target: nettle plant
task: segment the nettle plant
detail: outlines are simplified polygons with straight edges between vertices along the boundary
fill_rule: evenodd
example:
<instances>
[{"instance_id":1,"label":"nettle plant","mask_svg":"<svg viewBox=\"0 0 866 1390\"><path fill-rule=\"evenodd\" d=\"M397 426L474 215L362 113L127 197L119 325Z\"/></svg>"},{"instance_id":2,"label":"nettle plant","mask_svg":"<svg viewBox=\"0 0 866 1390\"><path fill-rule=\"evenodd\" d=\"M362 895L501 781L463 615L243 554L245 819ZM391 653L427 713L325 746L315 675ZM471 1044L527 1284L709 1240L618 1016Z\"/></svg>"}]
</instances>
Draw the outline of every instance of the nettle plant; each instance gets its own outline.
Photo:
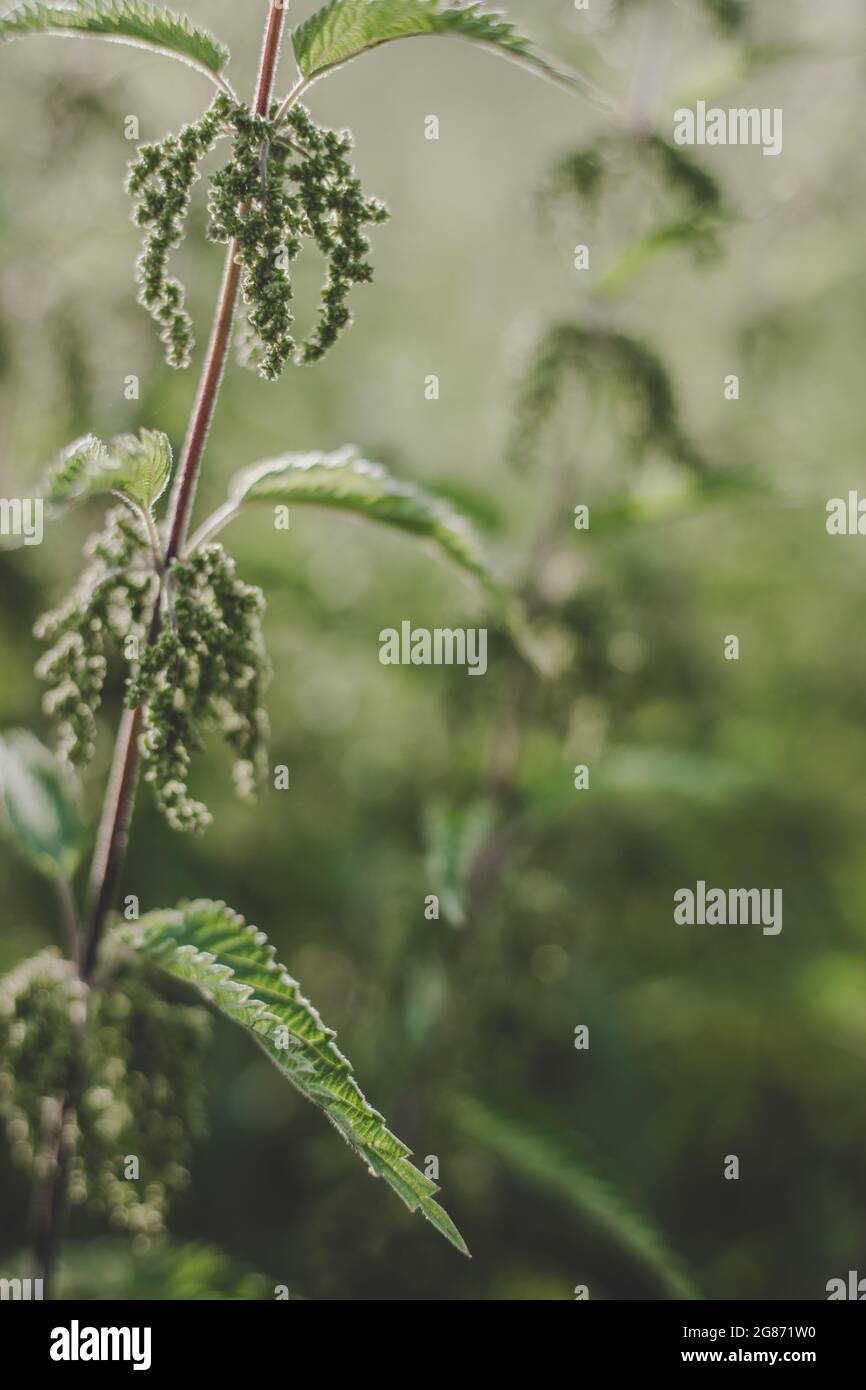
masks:
<instances>
[{"instance_id":1,"label":"nettle plant","mask_svg":"<svg viewBox=\"0 0 866 1390\"><path fill-rule=\"evenodd\" d=\"M140 772L174 831L201 832L211 815L190 789L191 764L209 730L219 730L233 751L238 791L251 795L263 770L267 729L264 699L269 666L262 634L263 594L243 581L218 535L247 506L309 504L348 510L430 540L471 575L490 583L470 527L443 502L362 458L355 449L285 455L248 467L233 480L226 505L191 531L193 501L237 313L243 308L243 355L267 380L322 357L350 323L349 292L372 277L366 229L388 216L382 203L364 193L351 164L352 136L319 127L300 99L307 88L383 42L424 34L466 38L593 96L588 82L555 69L499 14L441 0L332 0L291 33L297 75L284 99L275 94L287 17L285 0L267 3L264 40L254 98L245 104L227 78L228 49L188 19L139 0L88 0L62 5L32 0L0 15L0 41L41 34L133 44L181 60L211 80L218 92L201 118L161 141L140 146L127 185L145 241L137 269L140 301L158 324L169 366L188 367L195 343L183 287L169 272L170 252L181 242L201 161L220 144L226 158L209 180L208 238L228 246L223 283L188 434L176 468L167 436L154 427L105 443L93 434L64 448L48 473L43 497L51 513L99 494L114 498L102 529L87 542L86 568L67 598L37 626L47 648L37 668L57 737L52 752L29 733L14 730L0 742L0 790L8 831L31 863L57 885L66 952L46 951L18 967L0 985L0 1105L14 1159L34 1178L36 1271L50 1281L64 1230L67 1201L87 1205L117 1230L147 1234L161 1231L171 1195L187 1178L185 1164L203 1121L197 1083L210 1017L199 1005L167 999L150 964L194 987L215 1010L240 1024L302 1094L322 1109L366 1165L465 1254L466 1245L426 1178L362 1093L334 1038L259 931L220 901L195 900L130 921L113 914ZM80 777L97 750L97 716L111 660L126 660L125 702L83 905L74 887L88 835L80 809ZM315 327L298 342L292 315L292 267L310 243L323 252L328 268Z\"/></svg>"}]
</instances>

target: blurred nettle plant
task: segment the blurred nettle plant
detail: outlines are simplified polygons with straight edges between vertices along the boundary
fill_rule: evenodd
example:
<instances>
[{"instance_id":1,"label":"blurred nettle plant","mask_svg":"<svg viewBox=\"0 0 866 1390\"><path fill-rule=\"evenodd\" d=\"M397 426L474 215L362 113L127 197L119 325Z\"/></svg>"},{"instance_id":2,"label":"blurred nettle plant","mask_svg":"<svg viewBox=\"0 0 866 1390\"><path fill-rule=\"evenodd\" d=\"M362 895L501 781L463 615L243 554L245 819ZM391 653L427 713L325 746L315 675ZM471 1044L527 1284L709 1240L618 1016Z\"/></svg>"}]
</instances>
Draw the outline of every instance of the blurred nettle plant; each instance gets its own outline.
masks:
<instances>
[{"instance_id":1,"label":"blurred nettle plant","mask_svg":"<svg viewBox=\"0 0 866 1390\"><path fill-rule=\"evenodd\" d=\"M577 275L580 313L550 323L534 346L516 390L507 455L515 470L547 470L538 493L550 492L519 599L533 621L526 635L535 647L533 664L546 675L577 674L581 697L607 723L612 691L608 617L627 601L621 591L628 570L619 562L616 575L604 575L604 541L628 536L635 528L672 521L715 505L766 493L770 484L748 465L731 466L708 457L683 423L672 371L655 346L628 328L622 308L627 293L668 254L686 254L700 269L722 258L725 233L738 218L715 174L656 130L650 110L633 109L557 159L539 187L538 206L548 222L566 205L570 237L575 232L593 246L593 275ZM494 733L485 795L461 806L436 803L426 815L428 877L451 924L462 927L522 846L574 812L573 788L564 778L539 776L521 759L523 740L531 735L534 690L530 667L514 652L514 696ZM653 784L681 785L690 765L688 751L623 747L605 757L606 771L593 777L596 791L615 785L617 766L637 777L651 768ZM575 547L561 519L573 510L583 550L599 562L594 575L584 572L580 588L560 587L555 577L560 557ZM726 34L747 36L747 6L738 0L696 0ZM748 45L748 69L779 60L774 45ZM618 12L644 7L655 24L658 0L617 0ZM632 84L639 93L644 86L640 54ZM724 771L704 763L700 775L724 777Z\"/></svg>"},{"instance_id":2,"label":"blurred nettle plant","mask_svg":"<svg viewBox=\"0 0 866 1390\"><path fill-rule=\"evenodd\" d=\"M192 502L240 300L246 309L248 358L272 381L289 365L318 361L351 322L347 299L354 285L372 279L365 228L386 218L384 206L364 193L350 163L351 136L320 128L299 101L306 88L385 41L429 34L468 39L599 100L588 82L555 69L502 17L473 4L436 0L331 0L291 34L298 75L285 99L276 98L276 75L287 16L285 0L269 2L255 100L244 104L227 78L228 50L186 18L140 0L86 0L62 4L32 0L0 15L0 42L38 33L128 43L180 60L211 80L219 92L200 120L139 150L127 183L145 242L138 266L139 297L159 326L170 366L188 367L195 340L183 288L168 272L169 252L181 242L201 161L223 139L231 152L210 181L208 237L229 245L224 280L187 439L176 471L168 438L152 428L105 443L91 435L65 448L50 471L44 497L54 512L103 493L115 498L102 530L87 543L87 566L72 592L37 629L49 646L38 672L49 688L44 707L57 724L56 753L21 731L0 740L0 793L9 831L35 868L55 880L66 937L66 955L43 953L8 976L0 991L0 1106L14 1157L33 1174L35 1244L39 1273L49 1280L61 1240L67 1196L104 1213L112 1226L146 1234L159 1230L202 1120L198 1080L207 1022L199 1007L164 997L173 975L247 1030L289 1080L324 1112L367 1165L463 1252L463 1238L434 1198L436 1190L364 1097L334 1039L259 932L220 902L196 901L119 924L111 920L140 768L169 824L178 831L201 831L211 816L189 790L190 763L208 730L218 729L235 753L238 788L250 795L262 769L268 665L262 635L263 595L242 581L217 535L245 506L310 504L347 510L427 539L475 578L490 583L470 528L448 505L347 448L331 453L287 454L246 469L235 478L226 504L190 536ZM93 855L86 909L80 914L73 883L89 836L80 814L77 776L97 751L99 709L111 659L118 654L127 661L126 702ZM292 266L311 242L328 264L317 323L301 344L295 341L292 310ZM123 1170L129 1155L137 1157L140 1175ZM158 508L171 486L167 512Z\"/></svg>"}]
</instances>

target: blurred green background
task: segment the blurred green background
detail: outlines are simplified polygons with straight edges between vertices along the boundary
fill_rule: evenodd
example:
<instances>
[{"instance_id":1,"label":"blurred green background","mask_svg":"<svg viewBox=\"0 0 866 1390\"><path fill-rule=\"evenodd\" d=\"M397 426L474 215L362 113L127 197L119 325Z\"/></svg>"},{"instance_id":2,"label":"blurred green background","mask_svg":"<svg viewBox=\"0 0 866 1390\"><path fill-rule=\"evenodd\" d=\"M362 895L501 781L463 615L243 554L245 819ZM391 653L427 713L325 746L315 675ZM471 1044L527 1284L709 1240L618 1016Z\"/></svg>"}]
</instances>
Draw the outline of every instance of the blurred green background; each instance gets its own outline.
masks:
<instances>
[{"instance_id":1,"label":"blurred green background","mask_svg":"<svg viewBox=\"0 0 866 1390\"><path fill-rule=\"evenodd\" d=\"M121 889L150 909L199 895L223 898L267 932L355 1065L361 1087L420 1161L437 1156L444 1202L474 1252L470 1264L368 1176L330 1128L228 1024L218 1024L206 1078L210 1139L199 1145L170 1227L185 1256L140 1235L132 1265L85 1214L73 1214L72 1239L83 1251L76 1288L90 1296L230 1296L287 1284L294 1298L538 1299L658 1297L683 1276L702 1298L824 1298L826 1281L863 1267L866 1025L866 741L863 730L866 649L860 639L866 542L825 534L825 502L861 484L865 318L863 8L853 0L764 0L736 27L737 8L694 1L574 7L569 0L510 0L508 11L551 54L590 71L629 114L670 139L673 108L701 96L718 105L784 108L784 154L772 160L753 147L691 151L721 183L730 215L708 260L671 240L598 291L606 269L645 234L657 188L643 166L620 181L598 209L539 197L555 163L606 128L594 108L468 45L427 40L383 47L310 92L317 121L352 128L364 187L389 203L393 220L372 232L376 283L353 292L356 326L319 368L293 370L275 387L234 365L227 376L198 501L202 516L241 465L285 451L354 443L401 474L442 489L472 513L500 576L530 594L557 671L543 680L495 634L487 676L379 665L380 628L493 625L482 596L412 541L343 516L294 508L289 534L251 516L225 535L244 577L267 590L272 762L290 766L291 791L265 790L253 810L232 800L228 758L216 743L194 769L193 789L215 810L215 826L199 841L171 833L142 789ZM0 49L0 495L26 495L56 451L77 435L159 427L181 446L223 257L204 241L203 184L177 265L190 290L200 343L193 372L168 370L132 280L138 239L123 191L126 116L138 115L143 139L161 139L210 100L206 82L172 63L105 44L32 39ZM574 531L573 506L604 507L682 487L685 471L654 448L625 447L621 395L569 376L538 449L508 461L521 378L553 323L629 333L667 362L688 437L722 475L752 480L667 518ZM28 725L45 737L31 625L79 570L81 545L101 512L95 505L50 528L43 546L2 554L0 726ZM713 885L782 887L784 932L674 926L671 895L700 878ZM52 893L3 853L1 969L55 941ZM188 12L232 45L234 83L249 90L259 49L262 4L189 0ZM0 1156L0 1261L26 1241L26 1185ZM119 664L86 794L96 816L120 701ZM299 314L314 303L318 266L300 270ZM424 920L427 894L439 893L452 919ZM590 272L572 268L576 242L591 245ZM573 790L575 764L590 765L591 790ZM740 662L722 660L726 634L740 636ZM723 1180L726 1154L740 1156L740 1181ZM741 400L724 400L727 374L740 375ZM314 11L314 0L293 0L290 23ZM124 399L127 375L141 377L141 400ZM427 375L440 376L440 400L424 399ZM427 115L440 117L440 140L424 139ZM590 1027L589 1051L573 1046L579 1024Z\"/></svg>"}]
</instances>

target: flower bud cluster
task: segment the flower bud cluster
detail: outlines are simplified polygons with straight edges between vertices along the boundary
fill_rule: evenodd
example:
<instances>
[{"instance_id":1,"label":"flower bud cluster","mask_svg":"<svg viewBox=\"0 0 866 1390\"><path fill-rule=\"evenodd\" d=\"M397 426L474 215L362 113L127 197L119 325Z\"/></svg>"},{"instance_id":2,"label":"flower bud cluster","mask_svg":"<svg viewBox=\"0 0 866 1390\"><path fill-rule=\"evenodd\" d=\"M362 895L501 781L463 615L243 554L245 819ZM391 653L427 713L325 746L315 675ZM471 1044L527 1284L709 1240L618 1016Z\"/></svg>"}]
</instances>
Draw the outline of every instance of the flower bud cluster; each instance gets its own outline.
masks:
<instances>
[{"instance_id":1,"label":"flower bud cluster","mask_svg":"<svg viewBox=\"0 0 866 1390\"><path fill-rule=\"evenodd\" d=\"M372 280L366 225L386 221L388 212L382 203L365 197L348 157L353 148L350 134L319 128L303 106L294 105L277 124L277 104L266 118L221 94L204 117L158 144L142 145L128 177L128 191L137 200L133 218L147 233L138 266L141 301L160 325L170 365L187 367L194 342L183 286L168 275L168 254L181 242L200 162L222 136L232 136L232 157L210 179L208 239L219 243L236 243L249 331L248 357L266 379L276 380L289 362L312 363L324 355L352 320L347 300L353 285ZM327 260L327 271L317 323L301 347L294 339L292 268L306 243L314 243Z\"/></svg>"},{"instance_id":2,"label":"flower bud cluster","mask_svg":"<svg viewBox=\"0 0 866 1390\"><path fill-rule=\"evenodd\" d=\"M43 616L35 626L35 635L41 640L54 643L37 664L36 675L50 685L43 702L46 714L57 721L59 752L75 765L86 765L95 754L96 714L101 703L108 669L107 646L110 639L123 646L131 636L143 645L154 597L155 580L144 526L126 505L121 505L108 512L104 531L89 538L85 552L92 560L70 595L58 609Z\"/></svg>"},{"instance_id":3,"label":"flower bud cluster","mask_svg":"<svg viewBox=\"0 0 866 1390\"><path fill-rule=\"evenodd\" d=\"M168 617L156 642L146 650L137 673L127 685L127 705L145 708L142 742L146 780L153 785L158 803L171 826L181 831L202 831L212 819L206 807L189 794L188 777L192 754L203 747L203 734L210 729L218 729L235 754L235 779L240 795L251 796L262 770L267 721L261 702L269 671L260 625L265 604L261 591L238 580L234 561L220 545L209 546L186 561L174 563L168 574Z\"/></svg>"}]
</instances>

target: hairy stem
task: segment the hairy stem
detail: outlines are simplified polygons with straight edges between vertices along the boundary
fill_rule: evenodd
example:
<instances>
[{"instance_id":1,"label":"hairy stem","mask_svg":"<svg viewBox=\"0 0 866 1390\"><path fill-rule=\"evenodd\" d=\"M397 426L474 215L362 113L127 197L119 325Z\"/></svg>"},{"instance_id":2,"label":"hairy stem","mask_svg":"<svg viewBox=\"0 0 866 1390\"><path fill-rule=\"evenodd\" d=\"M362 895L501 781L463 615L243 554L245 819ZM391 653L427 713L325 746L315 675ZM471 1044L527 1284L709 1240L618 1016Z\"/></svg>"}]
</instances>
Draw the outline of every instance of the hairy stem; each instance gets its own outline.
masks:
<instances>
[{"instance_id":1,"label":"hairy stem","mask_svg":"<svg viewBox=\"0 0 866 1390\"><path fill-rule=\"evenodd\" d=\"M207 355L172 495L165 558L167 564L179 554L185 540L202 461L226 363L239 290L241 267L237 262L238 248L236 241L228 247L223 281ZM106 916L114 897L117 878L124 855L133 806L140 759L138 747L141 719L140 711L126 711L120 726L113 765L90 878L90 931L84 961L83 977L89 980L95 965ZM257 114L265 114L270 104L286 13L282 0L273 0L267 21L254 106ZM156 637L161 619L157 609L149 639Z\"/></svg>"},{"instance_id":2,"label":"hairy stem","mask_svg":"<svg viewBox=\"0 0 866 1390\"><path fill-rule=\"evenodd\" d=\"M140 765L139 739L142 715L140 710L126 711L121 720L91 870L89 889L89 931L81 965L82 979L89 984L95 969L106 920L113 903L126 848ZM165 559L167 564L182 551L210 427L214 416L229 348L240 283L237 242L230 244L215 319L198 391L172 495ZM61 1139L71 1100L66 1098L57 1128L59 1151L38 1199L37 1264L46 1289L50 1288L63 1229L71 1154L64 1151ZM255 97L255 112L265 116L270 106L286 16L285 0L270 0ZM152 642L158 634L162 617L157 605L149 636Z\"/></svg>"},{"instance_id":3,"label":"hairy stem","mask_svg":"<svg viewBox=\"0 0 866 1390\"><path fill-rule=\"evenodd\" d=\"M232 497L203 522L197 532L188 540L184 552L185 557L193 555L207 544L227 525L236 517L241 508L240 502Z\"/></svg>"},{"instance_id":4,"label":"hairy stem","mask_svg":"<svg viewBox=\"0 0 866 1390\"><path fill-rule=\"evenodd\" d=\"M238 246L234 240L228 249L220 298L195 408L193 412L171 501L166 557L168 563L179 554L185 539L199 476L200 467L215 409L227 357L238 296L241 268L237 262Z\"/></svg>"},{"instance_id":5,"label":"hairy stem","mask_svg":"<svg viewBox=\"0 0 866 1390\"><path fill-rule=\"evenodd\" d=\"M305 89L311 84L308 78L300 77L293 87L284 101L278 110L275 119L275 125L279 125Z\"/></svg>"}]
</instances>

